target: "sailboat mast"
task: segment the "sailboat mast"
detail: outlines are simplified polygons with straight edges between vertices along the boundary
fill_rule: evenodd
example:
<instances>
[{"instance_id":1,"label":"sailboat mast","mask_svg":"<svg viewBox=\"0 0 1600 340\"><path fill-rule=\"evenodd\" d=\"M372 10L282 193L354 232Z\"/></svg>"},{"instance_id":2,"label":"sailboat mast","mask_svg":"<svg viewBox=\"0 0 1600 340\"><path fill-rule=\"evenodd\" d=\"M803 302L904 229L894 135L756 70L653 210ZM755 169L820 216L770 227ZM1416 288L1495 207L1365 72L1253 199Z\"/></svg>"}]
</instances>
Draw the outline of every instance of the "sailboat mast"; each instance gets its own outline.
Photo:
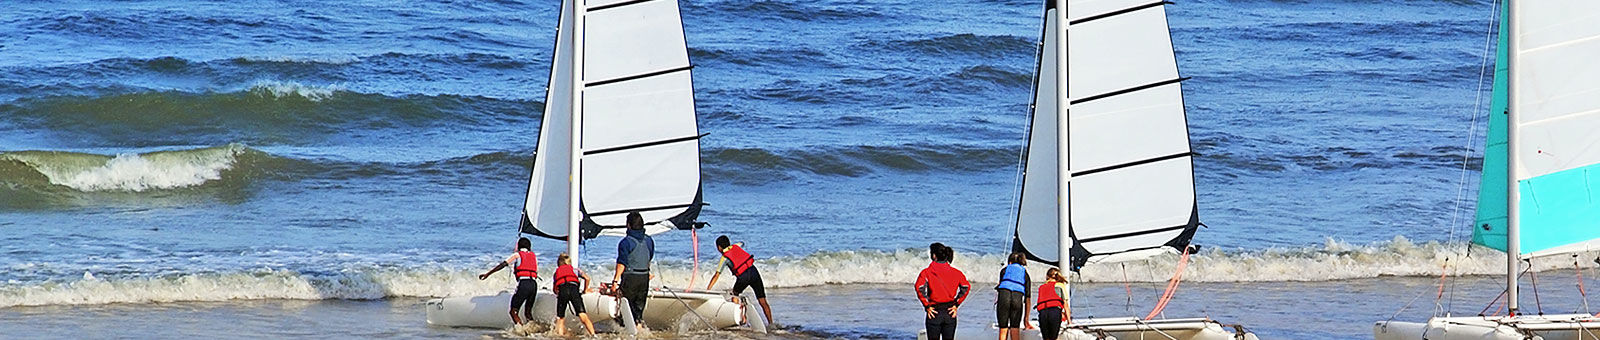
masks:
<instances>
[{"instance_id":1,"label":"sailboat mast","mask_svg":"<svg viewBox=\"0 0 1600 340\"><path fill-rule=\"evenodd\" d=\"M1070 143L1070 100L1067 89L1068 80L1067 75L1068 71L1067 34L1069 23L1067 19L1068 0L1051 0L1055 2L1055 12L1056 30L1055 34L1056 60L1055 74L1056 81L1055 92L1058 116L1056 129L1058 145L1056 157L1059 163L1057 167L1059 181L1057 193L1058 225L1058 253L1059 267L1063 274L1070 275L1072 241L1070 235L1070 199L1069 186L1071 175L1069 155ZM1070 289L1068 289L1066 299L1070 302Z\"/></svg>"},{"instance_id":2,"label":"sailboat mast","mask_svg":"<svg viewBox=\"0 0 1600 340\"><path fill-rule=\"evenodd\" d=\"M1506 238L1508 315L1516 316L1518 312L1518 280L1517 276L1520 271L1519 198L1518 177L1519 160L1518 143L1517 105L1518 73L1516 61L1519 49L1517 9L1519 1L1507 1L1508 15L1505 21L1508 26L1508 55L1507 110L1507 165L1507 221Z\"/></svg>"},{"instance_id":3,"label":"sailboat mast","mask_svg":"<svg viewBox=\"0 0 1600 340\"><path fill-rule=\"evenodd\" d=\"M581 211L582 155L583 110L584 104L582 95L584 88L584 52L585 48L584 35L586 9L584 0L571 0L573 24L569 30L573 37L572 56L573 69L572 73L571 124L571 172L569 176L569 209L570 217L568 222L567 253L573 263L579 263L578 255L580 235L580 223L583 218Z\"/></svg>"}]
</instances>

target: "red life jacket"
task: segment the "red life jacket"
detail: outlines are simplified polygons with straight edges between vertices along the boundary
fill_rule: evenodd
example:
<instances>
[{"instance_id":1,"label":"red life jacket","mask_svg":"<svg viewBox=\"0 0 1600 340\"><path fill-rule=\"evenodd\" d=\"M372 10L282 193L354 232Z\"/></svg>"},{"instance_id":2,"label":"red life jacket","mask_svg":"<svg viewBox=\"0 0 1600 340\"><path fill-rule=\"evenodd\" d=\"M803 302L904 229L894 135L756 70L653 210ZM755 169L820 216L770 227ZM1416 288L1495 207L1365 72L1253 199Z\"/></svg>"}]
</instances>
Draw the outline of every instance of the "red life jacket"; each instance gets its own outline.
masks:
<instances>
[{"instance_id":1,"label":"red life jacket","mask_svg":"<svg viewBox=\"0 0 1600 340\"><path fill-rule=\"evenodd\" d=\"M748 269L752 267L754 263L753 257L737 245L731 245L723 251L723 256L729 260L735 276L740 275Z\"/></svg>"},{"instance_id":2,"label":"red life jacket","mask_svg":"<svg viewBox=\"0 0 1600 340\"><path fill-rule=\"evenodd\" d=\"M561 265L554 271L553 283L553 287L559 288L561 285L569 283L579 283L579 277L571 265Z\"/></svg>"},{"instance_id":3,"label":"red life jacket","mask_svg":"<svg viewBox=\"0 0 1600 340\"><path fill-rule=\"evenodd\" d=\"M536 278L537 264L536 253L529 251L518 251L519 260L514 269L515 276L520 279L523 278Z\"/></svg>"},{"instance_id":4,"label":"red life jacket","mask_svg":"<svg viewBox=\"0 0 1600 340\"><path fill-rule=\"evenodd\" d=\"M1064 306L1065 300L1056 293L1056 282L1051 281L1047 281L1038 288L1039 301L1036 305L1035 310L1042 310L1050 308L1060 308Z\"/></svg>"}]
</instances>

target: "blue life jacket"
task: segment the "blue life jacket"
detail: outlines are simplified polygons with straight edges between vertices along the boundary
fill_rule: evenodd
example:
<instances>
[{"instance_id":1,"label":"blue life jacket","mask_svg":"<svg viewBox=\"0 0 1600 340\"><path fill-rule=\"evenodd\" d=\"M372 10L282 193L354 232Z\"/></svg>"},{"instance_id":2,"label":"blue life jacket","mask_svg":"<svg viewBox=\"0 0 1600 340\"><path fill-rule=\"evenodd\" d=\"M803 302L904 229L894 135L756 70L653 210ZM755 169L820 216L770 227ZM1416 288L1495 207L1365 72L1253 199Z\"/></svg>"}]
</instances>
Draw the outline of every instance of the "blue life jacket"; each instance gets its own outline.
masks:
<instances>
[{"instance_id":1,"label":"blue life jacket","mask_svg":"<svg viewBox=\"0 0 1600 340\"><path fill-rule=\"evenodd\" d=\"M1002 270L1001 279L996 289L1003 289L1021 293L1026 293L1026 288L1025 283L1027 274L1025 268L1018 264L1009 264Z\"/></svg>"}]
</instances>

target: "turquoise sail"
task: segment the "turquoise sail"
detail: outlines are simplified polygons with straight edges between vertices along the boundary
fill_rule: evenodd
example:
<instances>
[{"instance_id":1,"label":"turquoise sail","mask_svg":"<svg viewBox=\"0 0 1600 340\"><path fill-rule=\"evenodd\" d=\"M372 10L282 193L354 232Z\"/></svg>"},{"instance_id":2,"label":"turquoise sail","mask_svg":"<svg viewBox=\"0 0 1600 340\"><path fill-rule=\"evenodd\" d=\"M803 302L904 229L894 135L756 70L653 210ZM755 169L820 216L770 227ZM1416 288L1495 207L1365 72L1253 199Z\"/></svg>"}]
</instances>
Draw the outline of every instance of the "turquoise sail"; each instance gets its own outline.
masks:
<instances>
[{"instance_id":1,"label":"turquoise sail","mask_svg":"<svg viewBox=\"0 0 1600 340\"><path fill-rule=\"evenodd\" d=\"M1600 183L1600 164L1593 164L1519 181L1519 190L1521 199L1519 211L1522 223L1520 227L1521 253L1525 255L1557 254L1585 250L1581 247L1577 249L1561 250L1555 249L1560 247L1600 241L1600 204L1596 204L1600 193L1591 187L1591 183Z\"/></svg>"},{"instance_id":2,"label":"turquoise sail","mask_svg":"<svg viewBox=\"0 0 1600 340\"><path fill-rule=\"evenodd\" d=\"M1526 257L1561 254L1600 247L1600 193L1591 184L1600 183L1600 164L1587 164L1518 181L1520 256ZM1509 173L1508 134L1511 123L1508 119L1509 42L1507 5L1502 5L1487 137L1472 243L1503 251L1506 249L1507 198L1507 177Z\"/></svg>"},{"instance_id":3,"label":"turquoise sail","mask_svg":"<svg viewBox=\"0 0 1600 340\"><path fill-rule=\"evenodd\" d=\"M1509 15L1509 6L1502 4L1499 19L1498 43L1496 52L1490 108L1488 118L1487 141L1484 151L1482 170L1472 243L1503 251L1506 250L1507 199L1508 163L1508 134L1509 124L1507 115L1509 67L1509 37L1507 20Z\"/></svg>"}]
</instances>

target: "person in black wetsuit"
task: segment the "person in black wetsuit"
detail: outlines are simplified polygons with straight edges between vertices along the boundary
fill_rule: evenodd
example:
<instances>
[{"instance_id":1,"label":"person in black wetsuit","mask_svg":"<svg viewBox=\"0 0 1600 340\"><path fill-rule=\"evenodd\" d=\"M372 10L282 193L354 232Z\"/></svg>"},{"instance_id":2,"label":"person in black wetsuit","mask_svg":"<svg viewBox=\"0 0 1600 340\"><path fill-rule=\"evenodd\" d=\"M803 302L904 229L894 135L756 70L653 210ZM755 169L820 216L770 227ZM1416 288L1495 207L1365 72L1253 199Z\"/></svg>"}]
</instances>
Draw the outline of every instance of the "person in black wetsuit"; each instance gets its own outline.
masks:
<instances>
[{"instance_id":1,"label":"person in black wetsuit","mask_svg":"<svg viewBox=\"0 0 1600 340\"><path fill-rule=\"evenodd\" d=\"M480 275L480 280L484 280L494 273L509 266L514 267L514 274L517 280L517 287L512 297L509 314L514 323L520 325L526 320L530 321L533 315L532 310L537 294L537 257L531 250L531 241L526 238L519 238L516 251L508 258L489 271ZM519 318L518 311L520 305L523 312L523 318Z\"/></svg>"},{"instance_id":2,"label":"person in black wetsuit","mask_svg":"<svg viewBox=\"0 0 1600 340\"><path fill-rule=\"evenodd\" d=\"M586 273L573 267L569 256L563 252L558 258L558 266L553 275L553 289L557 295L555 327L557 335L567 336L565 322L566 311L570 309L579 316L580 320L591 337L595 335L594 326L586 313L581 294L589 290L588 284L592 281Z\"/></svg>"},{"instance_id":3,"label":"person in black wetsuit","mask_svg":"<svg viewBox=\"0 0 1600 340\"><path fill-rule=\"evenodd\" d=\"M755 261L752 255L745 251L740 244L731 244L727 235L717 237L716 244L722 255L722 261L726 261L727 266L736 278L732 292L735 297L735 302L738 303L738 296L748 287L753 291L763 311L768 325L772 325L772 314L765 293L762 278L755 265ZM716 283L721 273L720 268L707 285L708 291Z\"/></svg>"},{"instance_id":4,"label":"person in black wetsuit","mask_svg":"<svg viewBox=\"0 0 1600 340\"><path fill-rule=\"evenodd\" d=\"M1038 288L1038 303L1035 307L1038 313L1042 338L1046 340L1054 340L1058 338L1061 326L1064 322L1070 323L1070 311L1064 284L1066 280L1057 268L1051 268L1047 272L1045 277L1047 281Z\"/></svg>"},{"instance_id":5,"label":"person in black wetsuit","mask_svg":"<svg viewBox=\"0 0 1600 340\"><path fill-rule=\"evenodd\" d=\"M953 340L957 325L957 313L960 305L968 295L971 285L963 273L949 264L953 259L954 253L953 249L940 243L932 243L929 248L933 262L920 272L914 284L914 288L924 307L926 332L928 340Z\"/></svg>"},{"instance_id":6,"label":"person in black wetsuit","mask_svg":"<svg viewBox=\"0 0 1600 340\"><path fill-rule=\"evenodd\" d=\"M997 323L999 330L998 339L1003 340L1009 339L1020 340L1020 330L1034 328L1025 317L1030 304L1029 289L1031 285L1031 279L1026 271L1026 255L1018 252L1010 255L1006 266L1000 271L999 282L995 289L998 295L996 303Z\"/></svg>"},{"instance_id":7,"label":"person in black wetsuit","mask_svg":"<svg viewBox=\"0 0 1600 340\"><path fill-rule=\"evenodd\" d=\"M644 230L644 222L639 212L631 212L626 216L627 234L618 244L618 256L616 260L616 271L612 283L620 283L619 287L621 297L627 299L631 312L636 324L644 325L643 316L648 295L650 275L650 265L653 258L655 246L653 240Z\"/></svg>"}]
</instances>

